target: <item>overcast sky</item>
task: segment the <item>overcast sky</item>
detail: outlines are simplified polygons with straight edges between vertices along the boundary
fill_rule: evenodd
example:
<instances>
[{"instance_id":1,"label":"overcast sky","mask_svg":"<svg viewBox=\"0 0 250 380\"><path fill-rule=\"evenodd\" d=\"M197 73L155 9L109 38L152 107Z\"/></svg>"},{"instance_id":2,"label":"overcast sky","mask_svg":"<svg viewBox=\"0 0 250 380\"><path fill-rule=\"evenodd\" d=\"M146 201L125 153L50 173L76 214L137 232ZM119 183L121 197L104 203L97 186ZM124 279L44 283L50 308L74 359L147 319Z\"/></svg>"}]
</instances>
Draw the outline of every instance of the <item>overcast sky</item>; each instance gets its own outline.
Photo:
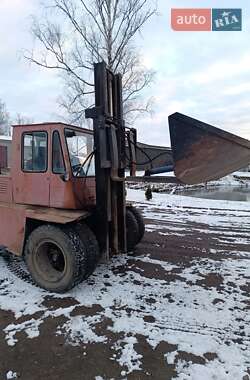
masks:
<instances>
[{"instance_id":1,"label":"overcast sky","mask_svg":"<svg viewBox=\"0 0 250 380\"><path fill-rule=\"evenodd\" d=\"M249 13L250 7L245 0L159 0L159 15L149 22L144 29L141 37L137 39L144 64L153 69L157 72L156 81L147 93L155 98L154 115L145 117L136 122L140 141L152 144L164 145L169 144L168 124L167 118L169 114L178 111L220 127L250 139L250 17ZM9 111L12 115L19 113L33 118L36 122L40 122L60 119L60 110L57 104L57 99L60 95L62 90L61 82L56 73L31 66L22 58L22 48L32 48L33 42L29 32L31 22L30 15L39 13L39 0L0 0L0 97L6 104ZM170 29L170 10L177 7L242 8L243 12L243 32L175 32Z\"/></svg>"}]
</instances>

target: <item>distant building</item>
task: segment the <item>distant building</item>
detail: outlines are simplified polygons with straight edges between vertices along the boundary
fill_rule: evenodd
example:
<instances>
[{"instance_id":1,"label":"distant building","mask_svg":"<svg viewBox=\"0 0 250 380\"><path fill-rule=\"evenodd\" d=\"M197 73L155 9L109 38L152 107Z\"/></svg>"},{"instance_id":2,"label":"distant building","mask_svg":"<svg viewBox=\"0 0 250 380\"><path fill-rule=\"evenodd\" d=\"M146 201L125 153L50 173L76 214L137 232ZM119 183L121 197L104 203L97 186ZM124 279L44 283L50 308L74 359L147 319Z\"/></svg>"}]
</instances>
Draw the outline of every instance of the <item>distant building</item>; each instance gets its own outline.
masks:
<instances>
[{"instance_id":1,"label":"distant building","mask_svg":"<svg viewBox=\"0 0 250 380\"><path fill-rule=\"evenodd\" d=\"M0 168L6 167L6 164L8 169L11 165L11 152L12 138L11 136L1 135L0 136Z\"/></svg>"}]
</instances>

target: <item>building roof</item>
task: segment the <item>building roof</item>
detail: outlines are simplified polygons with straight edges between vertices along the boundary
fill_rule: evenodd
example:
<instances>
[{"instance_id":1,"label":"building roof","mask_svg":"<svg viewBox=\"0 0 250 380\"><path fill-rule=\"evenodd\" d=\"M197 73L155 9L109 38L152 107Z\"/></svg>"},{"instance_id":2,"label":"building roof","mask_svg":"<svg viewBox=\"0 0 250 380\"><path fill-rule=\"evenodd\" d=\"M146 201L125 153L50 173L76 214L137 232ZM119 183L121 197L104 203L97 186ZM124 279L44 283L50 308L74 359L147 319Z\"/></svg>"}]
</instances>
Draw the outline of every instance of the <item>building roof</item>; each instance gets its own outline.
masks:
<instances>
[{"instance_id":1,"label":"building roof","mask_svg":"<svg viewBox=\"0 0 250 380\"><path fill-rule=\"evenodd\" d=\"M140 148L147 149L154 149L166 151L171 151L171 149L172 148L163 146L151 145L148 144L142 143L138 141L137 144Z\"/></svg>"}]
</instances>

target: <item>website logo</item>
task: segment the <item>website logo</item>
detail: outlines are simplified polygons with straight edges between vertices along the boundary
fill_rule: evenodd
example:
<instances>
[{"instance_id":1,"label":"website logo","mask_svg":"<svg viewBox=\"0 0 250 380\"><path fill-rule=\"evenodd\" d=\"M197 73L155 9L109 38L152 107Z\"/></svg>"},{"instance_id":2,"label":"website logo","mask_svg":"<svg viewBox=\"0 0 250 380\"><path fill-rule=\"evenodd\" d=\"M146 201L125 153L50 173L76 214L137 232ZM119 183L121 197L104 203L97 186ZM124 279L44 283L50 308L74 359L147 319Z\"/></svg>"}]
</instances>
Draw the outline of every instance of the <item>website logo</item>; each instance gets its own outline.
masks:
<instances>
[{"instance_id":1,"label":"website logo","mask_svg":"<svg viewBox=\"0 0 250 380\"><path fill-rule=\"evenodd\" d=\"M171 11L171 26L174 31L242 31L242 9L222 9L200 8L172 8Z\"/></svg>"},{"instance_id":2,"label":"website logo","mask_svg":"<svg viewBox=\"0 0 250 380\"><path fill-rule=\"evenodd\" d=\"M201 9L196 8L192 9L171 9L171 25L173 30L178 31L211 31L211 9Z\"/></svg>"},{"instance_id":3,"label":"website logo","mask_svg":"<svg viewBox=\"0 0 250 380\"><path fill-rule=\"evenodd\" d=\"M212 9L212 30L215 31L242 31L242 9Z\"/></svg>"}]
</instances>

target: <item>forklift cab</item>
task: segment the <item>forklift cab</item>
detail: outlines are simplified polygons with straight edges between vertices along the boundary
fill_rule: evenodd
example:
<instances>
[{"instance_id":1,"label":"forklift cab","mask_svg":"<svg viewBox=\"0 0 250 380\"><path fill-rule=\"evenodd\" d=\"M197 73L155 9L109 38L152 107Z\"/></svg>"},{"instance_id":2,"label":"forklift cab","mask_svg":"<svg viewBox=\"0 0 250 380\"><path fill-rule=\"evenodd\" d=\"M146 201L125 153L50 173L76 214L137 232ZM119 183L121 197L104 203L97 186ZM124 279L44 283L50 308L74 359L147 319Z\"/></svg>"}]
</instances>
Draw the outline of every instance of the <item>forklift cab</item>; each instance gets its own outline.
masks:
<instances>
[{"instance_id":1,"label":"forklift cab","mask_svg":"<svg viewBox=\"0 0 250 380\"><path fill-rule=\"evenodd\" d=\"M46 123L42 124L19 126L15 126L13 134L13 145L17 147L14 151L12 164L13 196L16 203L67 209L87 209L95 204L95 167L93 149L93 133L89 130L68 125L61 123Z\"/></svg>"}]
</instances>

